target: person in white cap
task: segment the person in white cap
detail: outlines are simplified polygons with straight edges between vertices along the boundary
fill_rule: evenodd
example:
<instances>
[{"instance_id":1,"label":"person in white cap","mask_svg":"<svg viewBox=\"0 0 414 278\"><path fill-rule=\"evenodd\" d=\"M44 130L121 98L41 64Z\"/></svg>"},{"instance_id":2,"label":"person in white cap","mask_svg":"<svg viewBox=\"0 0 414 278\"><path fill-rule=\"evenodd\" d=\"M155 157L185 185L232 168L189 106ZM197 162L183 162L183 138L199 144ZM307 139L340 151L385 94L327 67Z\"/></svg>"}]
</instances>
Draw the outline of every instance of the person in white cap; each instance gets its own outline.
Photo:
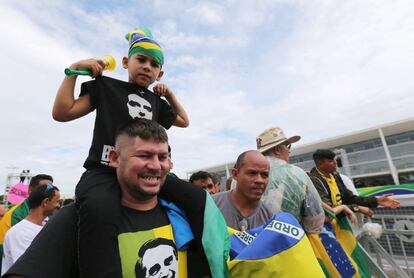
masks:
<instances>
[{"instance_id":1,"label":"person in white cap","mask_svg":"<svg viewBox=\"0 0 414 278\"><path fill-rule=\"evenodd\" d=\"M265 192L262 197L263 202L271 209L272 213L276 213L282 211L292 213L303 227L307 233L319 233L322 229L324 221L324 213L321 200L312 182L306 173L298 167L288 163L290 152L291 144L300 140L300 136L286 137L282 129L278 127L274 127L265 130L256 138L257 150L266 156L270 164L269 182Z\"/></svg>"}]
</instances>

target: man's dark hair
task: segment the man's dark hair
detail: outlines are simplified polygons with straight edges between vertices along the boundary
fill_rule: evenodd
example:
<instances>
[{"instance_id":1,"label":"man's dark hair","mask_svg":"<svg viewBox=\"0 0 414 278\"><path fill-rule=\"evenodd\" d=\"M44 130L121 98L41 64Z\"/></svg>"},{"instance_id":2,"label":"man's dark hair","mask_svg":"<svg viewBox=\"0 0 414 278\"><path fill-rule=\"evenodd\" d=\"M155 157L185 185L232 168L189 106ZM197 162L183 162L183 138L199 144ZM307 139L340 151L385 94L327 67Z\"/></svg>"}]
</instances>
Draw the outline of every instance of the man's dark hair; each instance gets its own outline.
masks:
<instances>
[{"instance_id":1,"label":"man's dark hair","mask_svg":"<svg viewBox=\"0 0 414 278\"><path fill-rule=\"evenodd\" d=\"M323 160L327 159L332 160L335 158L336 154L332 151L328 149L317 149L313 154L313 159L315 163L316 163Z\"/></svg>"},{"instance_id":2,"label":"man's dark hair","mask_svg":"<svg viewBox=\"0 0 414 278\"><path fill-rule=\"evenodd\" d=\"M218 174L214 172L210 172L211 177L213 182L213 184L221 184L221 178Z\"/></svg>"},{"instance_id":3,"label":"man's dark hair","mask_svg":"<svg viewBox=\"0 0 414 278\"><path fill-rule=\"evenodd\" d=\"M140 248L138 252L138 260L135 266L135 269L136 277L146 277L146 269L142 264L142 260L146 251L149 249L152 249L157 247L161 245L167 245L172 247L173 249L173 253L177 261L178 259L178 254L177 249L175 244L172 240L163 238L155 238L144 243Z\"/></svg>"},{"instance_id":4,"label":"man's dark hair","mask_svg":"<svg viewBox=\"0 0 414 278\"><path fill-rule=\"evenodd\" d=\"M199 171L194 173L190 176L189 182L191 183L197 180L207 180L209 178L213 179L209 172L203 171Z\"/></svg>"},{"instance_id":5,"label":"man's dark hair","mask_svg":"<svg viewBox=\"0 0 414 278\"><path fill-rule=\"evenodd\" d=\"M148 119L138 118L140 119L134 119L119 127L116 133L115 138L116 139L121 135L126 135L131 138L138 137L144 140L153 139L156 143L162 142L160 143L168 142L168 137L166 132L164 128L156 122Z\"/></svg>"},{"instance_id":6,"label":"man's dark hair","mask_svg":"<svg viewBox=\"0 0 414 278\"><path fill-rule=\"evenodd\" d=\"M54 197L56 193L55 192L60 190L57 187L49 183L48 185L41 185L34 188L28 198L28 203L29 209L31 209L36 208L41 205L42 201L46 198L50 200Z\"/></svg>"},{"instance_id":7,"label":"man's dark hair","mask_svg":"<svg viewBox=\"0 0 414 278\"><path fill-rule=\"evenodd\" d=\"M29 186L32 190L37 187L40 183L41 180L49 180L53 182L53 177L49 175L45 174L39 174L34 176L33 176L30 181Z\"/></svg>"}]
</instances>

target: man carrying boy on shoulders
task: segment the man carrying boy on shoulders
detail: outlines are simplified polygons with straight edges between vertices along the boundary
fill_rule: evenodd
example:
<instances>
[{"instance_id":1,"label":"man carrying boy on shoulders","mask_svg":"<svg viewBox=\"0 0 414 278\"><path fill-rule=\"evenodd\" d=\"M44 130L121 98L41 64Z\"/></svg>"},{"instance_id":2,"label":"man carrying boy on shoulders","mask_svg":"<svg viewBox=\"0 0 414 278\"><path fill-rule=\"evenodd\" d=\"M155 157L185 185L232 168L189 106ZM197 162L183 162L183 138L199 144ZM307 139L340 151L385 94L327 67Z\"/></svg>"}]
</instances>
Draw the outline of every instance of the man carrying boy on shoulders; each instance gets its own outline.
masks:
<instances>
[{"instance_id":1,"label":"man carrying boy on shoulders","mask_svg":"<svg viewBox=\"0 0 414 278\"><path fill-rule=\"evenodd\" d=\"M80 96L75 99L74 92L76 81L76 76L66 76L57 92L53 109L53 119L63 122L74 120L96 110L96 115L92 142L87 159L84 164L86 170L82 176L76 188L76 202L79 214L79 245L80 268L82 276L91 277L102 264L114 267L107 273L108 277L117 277L121 274L116 271L121 268L117 246L117 238L118 230L117 221L120 217L120 192L116 182L115 172L109 165L109 154L114 147L114 136L118 127L133 119L143 118L155 121L167 129L173 125L186 128L189 124L188 116L170 88L163 84L155 85L152 92L147 88L164 75L162 68L164 61L164 54L159 44L148 29L136 29L126 35L129 45L128 56L122 59L123 66L128 72L128 83L101 75L105 67L105 61L95 59L83 60L72 64L70 68L74 70L85 69L90 71L95 80L82 83ZM180 197L192 189L178 179L170 177L165 185L166 199L170 201L184 200L177 203L187 212L191 226L201 227L197 214L204 209L202 207L194 208L194 202ZM201 229L195 231L196 240L201 243ZM159 97L164 96L166 100Z\"/></svg>"},{"instance_id":2,"label":"man carrying boy on shoulders","mask_svg":"<svg viewBox=\"0 0 414 278\"><path fill-rule=\"evenodd\" d=\"M116 139L115 149L110 152L110 163L116 170L116 176L121 192L121 208L118 239L122 273L122 277L152 277L151 275L158 277L205 277L211 274L215 277L226 277L227 270L225 252L207 253L207 258L200 254L199 250L195 250L192 245L193 233L182 211L172 203L167 202L158 197L159 192L167 178L167 174L170 169L167 135L164 129L155 122L143 119L138 119L122 127L117 134ZM77 262L77 250L76 246L77 236L77 214L74 206L69 205L60 211L39 234L27 251L9 271L4 277L29 277L33 278L56 277L62 278L79 276ZM96 269L93 277L102 277L114 266L102 264L100 269ZM214 250L224 249L224 242L215 241ZM223 228L225 228L224 220L219 213L217 217L222 219ZM213 261L223 263L214 266ZM205 192L195 186L196 191ZM221 227L216 226L215 230L219 231ZM198 216L203 219L203 215Z\"/></svg>"}]
</instances>

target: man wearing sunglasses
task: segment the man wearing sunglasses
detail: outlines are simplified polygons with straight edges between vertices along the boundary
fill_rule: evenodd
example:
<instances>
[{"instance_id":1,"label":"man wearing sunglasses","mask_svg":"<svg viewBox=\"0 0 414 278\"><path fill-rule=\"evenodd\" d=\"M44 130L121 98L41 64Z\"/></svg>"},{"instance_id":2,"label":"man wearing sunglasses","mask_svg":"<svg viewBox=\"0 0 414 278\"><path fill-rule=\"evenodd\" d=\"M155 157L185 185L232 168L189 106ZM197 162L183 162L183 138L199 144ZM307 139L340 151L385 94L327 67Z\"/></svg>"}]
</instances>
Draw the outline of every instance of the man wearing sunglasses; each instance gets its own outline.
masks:
<instances>
[{"instance_id":1,"label":"man wearing sunglasses","mask_svg":"<svg viewBox=\"0 0 414 278\"><path fill-rule=\"evenodd\" d=\"M7 232L3 246L4 256L3 254L2 269L1 271L3 275L25 251L29 246L33 240L43 227L43 223L46 217L50 216L56 212L60 207L60 196L59 189L50 183L49 184L36 187L31 193L28 198L29 213L26 218L15 225Z\"/></svg>"},{"instance_id":2,"label":"man wearing sunglasses","mask_svg":"<svg viewBox=\"0 0 414 278\"><path fill-rule=\"evenodd\" d=\"M212 177L210 174L210 173L203 171L199 171L192 174L189 180L189 182L204 189L205 190L211 195L216 193L215 190L213 182Z\"/></svg>"},{"instance_id":3,"label":"man wearing sunglasses","mask_svg":"<svg viewBox=\"0 0 414 278\"><path fill-rule=\"evenodd\" d=\"M257 147L258 151L265 155L270 164L269 182L265 192L262 198L263 202L268 206L273 214L281 211L288 212L295 216L307 233L320 233L324 222L324 214L320 197L311 180L303 170L295 166L288 163L290 152L291 144L300 140L300 136L286 137L282 129L277 127L264 130L256 139Z\"/></svg>"},{"instance_id":4,"label":"man wearing sunglasses","mask_svg":"<svg viewBox=\"0 0 414 278\"><path fill-rule=\"evenodd\" d=\"M26 198L23 202L15 206L8 211L3 217L0 222L0 268L1 266L1 261L3 257L3 247L2 247L6 233L10 228L18 223L24 219L29 214L29 210L28 199ZM29 184L28 190L29 196L33 190L39 186L43 185L47 185L49 183L53 183L53 177L49 175L45 174L39 174L32 177Z\"/></svg>"}]
</instances>

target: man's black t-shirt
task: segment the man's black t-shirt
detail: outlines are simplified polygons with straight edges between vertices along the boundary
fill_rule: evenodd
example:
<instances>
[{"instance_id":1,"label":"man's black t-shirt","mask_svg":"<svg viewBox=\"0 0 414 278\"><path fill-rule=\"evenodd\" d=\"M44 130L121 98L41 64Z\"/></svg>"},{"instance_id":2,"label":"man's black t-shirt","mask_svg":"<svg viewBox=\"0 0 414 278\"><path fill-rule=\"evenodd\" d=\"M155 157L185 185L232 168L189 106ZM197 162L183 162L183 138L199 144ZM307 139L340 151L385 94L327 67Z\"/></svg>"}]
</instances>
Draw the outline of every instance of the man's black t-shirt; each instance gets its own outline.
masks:
<instances>
[{"instance_id":1,"label":"man's black t-shirt","mask_svg":"<svg viewBox=\"0 0 414 278\"><path fill-rule=\"evenodd\" d=\"M142 212L121 206L120 232L118 238L123 277L133 277L137 274L141 277L145 277L145 273L175 273L175 277L186 277L180 271L188 271L188 277L203 277L209 274L208 264L202 259L198 253L194 253L190 250L186 251L176 251L172 230L167 216L162 207L158 206L151 210ZM54 277L65 278L79 277L77 261L77 213L75 205L71 204L61 209L57 215L51 218L26 251L9 270L4 277L11 275L19 275L34 278ZM98 269L95 277L101 277ZM102 269L106 268L102 264Z\"/></svg>"},{"instance_id":2,"label":"man's black t-shirt","mask_svg":"<svg viewBox=\"0 0 414 278\"><path fill-rule=\"evenodd\" d=\"M187 251L178 251L175 244L173 232L167 216L163 210L158 204L154 209L147 211L137 211L129 208L123 207L121 211L121 216L120 232L118 236L119 251L121 260L122 272L123 277L187 277Z\"/></svg>"},{"instance_id":3,"label":"man's black t-shirt","mask_svg":"<svg viewBox=\"0 0 414 278\"><path fill-rule=\"evenodd\" d=\"M127 233L133 233L137 231L144 231L171 224L170 223L168 217L164 209L157 205L156 207L150 210L146 211L138 211L121 205L121 220L119 224L119 230L120 234Z\"/></svg>"},{"instance_id":4,"label":"man's black t-shirt","mask_svg":"<svg viewBox=\"0 0 414 278\"><path fill-rule=\"evenodd\" d=\"M93 168L102 165L109 165L108 153L114 147L115 133L120 124L125 123L134 118L144 118L156 121L168 130L175 121L177 115L175 110L164 100L147 89L134 84L103 76L99 76L94 80L82 83L80 96L88 94L90 97L92 110L96 110L96 115L92 143L90 148L88 157L84 164L85 169Z\"/></svg>"}]
</instances>

